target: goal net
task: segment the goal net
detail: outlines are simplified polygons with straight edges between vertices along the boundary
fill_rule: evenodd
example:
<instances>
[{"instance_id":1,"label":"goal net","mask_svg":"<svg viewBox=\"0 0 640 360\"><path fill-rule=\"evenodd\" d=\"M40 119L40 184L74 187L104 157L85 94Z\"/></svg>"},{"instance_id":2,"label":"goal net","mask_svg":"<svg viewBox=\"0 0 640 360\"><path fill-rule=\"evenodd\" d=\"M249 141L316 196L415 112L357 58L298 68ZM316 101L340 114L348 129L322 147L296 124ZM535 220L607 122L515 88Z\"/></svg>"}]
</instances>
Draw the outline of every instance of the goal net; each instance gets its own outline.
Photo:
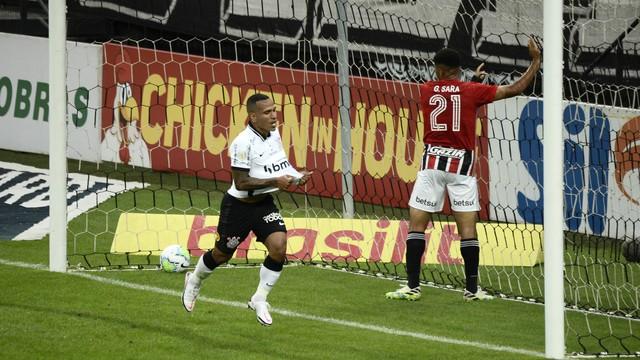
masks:
<instances>
[{"instance_id":1,"label":"goal net","mask_svg":"<svg viewBox=\"0 0 640 360\"><path fill-rule=\"evenodd\" d=\"M463 56L463 79L469 80L478 64L485 63L488 84L509 84L530 64L526 46L529 34L542 36L542 1L506 0L379 1L363 0L340 1L266 0L221 1L215 37L196 33L186 38L118 38L101 44L100 84L100 104L90 108L100 128L100 163L70 160L69 173L85 174L87 187L97 182L118 183L118 187L101 187L94 208L75 217L69 224L69 264L81 268L157 268L159 252L170 244L182 244L195 258L214 245L220 201L231 181L227 146L247 124L246 98L257 92L270 95L278 107L279 128L291 165L315 171L307 186L275 195L289 230L288 261L316 264L400 279L405 277L404 256L408 214L407 203L422 156L423 119L419 99L419 83L435 78L432 57L444 45L458 49ZM585 354L640 354L640 306L640 146L640 65L640 4L631 0L564 0L564 154L564 195L565 283L567 352ZM533 302L543 302L543 132L542 72L524 95L491 104L479 111L476 175L479 183L481 209L477 228L481 249L480 284L493 294ZM448 208L429 226L421 280L431 285L460 288L465 284L456 226ZM235 253L233 264L260 264L266 249L250 234ZM343 147L342 124L349 126L351 147ZM87 69L70 63L69 78ZM349 81L341 85L340 69L346 67ZM352 198L354 217L343 217ZM343 169L343 156L351 156L351 168ZM348 91L349 104L342 101L341 91ZM346 44L348 52L341 58L340 44Z\"/></svg>"}]
</instances>

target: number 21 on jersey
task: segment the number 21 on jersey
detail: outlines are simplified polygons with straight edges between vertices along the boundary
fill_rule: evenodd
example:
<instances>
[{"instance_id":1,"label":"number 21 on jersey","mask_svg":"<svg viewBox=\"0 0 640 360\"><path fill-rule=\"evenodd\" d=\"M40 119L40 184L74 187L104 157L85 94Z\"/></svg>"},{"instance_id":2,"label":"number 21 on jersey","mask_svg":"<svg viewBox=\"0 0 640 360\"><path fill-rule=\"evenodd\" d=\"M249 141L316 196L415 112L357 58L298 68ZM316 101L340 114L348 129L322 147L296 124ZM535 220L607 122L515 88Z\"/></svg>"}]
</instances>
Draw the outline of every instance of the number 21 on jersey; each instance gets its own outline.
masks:
<instances>
[{"instance_id":1,"label":"number 21 on jersey","mask_svg":"<svg viewBox=\"0 0 640 360\"><path fill-rule=\"evenodd\" d=\"M456 94L450 95L450 101L448 101L446 97L440 94L435 94L429 98L429 104L436 106L430 114L430 123L432 131L448 131L448 119L443 118L442 114L445 112L450 113L452 117L451 121L452 131L460 131L460 95ZM448 106L452 106L452 111L448 112L447 110Z\"/></svg>"}]
</instances>

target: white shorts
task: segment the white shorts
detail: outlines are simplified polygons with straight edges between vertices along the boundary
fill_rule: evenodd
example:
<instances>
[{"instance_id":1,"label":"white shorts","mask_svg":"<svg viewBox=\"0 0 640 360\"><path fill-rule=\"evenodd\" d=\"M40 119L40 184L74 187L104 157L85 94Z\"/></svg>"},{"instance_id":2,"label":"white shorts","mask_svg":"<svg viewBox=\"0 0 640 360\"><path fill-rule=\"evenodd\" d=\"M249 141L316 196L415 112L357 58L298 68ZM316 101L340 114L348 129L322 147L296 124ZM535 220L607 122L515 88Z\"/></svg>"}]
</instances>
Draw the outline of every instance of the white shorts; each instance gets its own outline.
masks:
<instances>
[{"instance_id":1,"label":"white shorts","mask_svg":"<svg viewBox=\"0 0 640 360\"><path fill-rule=\"evenodd\" d=\"M472 212L480 210L478 195L477 181L475 177L445 172L440 170L430 169L426 169L418 172L417 176L409 202L410 207L432 213L438 212L442 211L444 204L444 198L445 185L447 190L452 210L458 212Z\"/></svg>"}]
</instances>

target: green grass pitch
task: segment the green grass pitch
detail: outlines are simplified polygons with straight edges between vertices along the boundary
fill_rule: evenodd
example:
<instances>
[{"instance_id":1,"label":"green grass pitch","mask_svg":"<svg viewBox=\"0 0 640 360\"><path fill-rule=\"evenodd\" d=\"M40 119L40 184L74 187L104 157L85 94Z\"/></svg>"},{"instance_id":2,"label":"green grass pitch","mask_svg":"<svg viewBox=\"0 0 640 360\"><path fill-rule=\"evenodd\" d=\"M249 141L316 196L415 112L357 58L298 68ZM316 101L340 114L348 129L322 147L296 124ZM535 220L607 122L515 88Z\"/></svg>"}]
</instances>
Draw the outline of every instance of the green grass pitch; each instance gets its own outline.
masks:
<instances>
[{"instance_id":1,"label":"green grass pitch","mask_svg":"<svg viewBox=\"0 0 640 360\"><path fill-rule=\"evenodd\" d=\"M48 242L44 241L0 241L0 273L3 295L0 299L0 357L8 359L169 359L219 358L238 359L316 359L339 358L352 359L413 358L480 359L534 359L544 351L543 306L500 300L484 303L464 303L460 292L426 287L422 300L415 302L401 302L384 299L383 293L397 287L393 281L306 266L288 266L269 299L273 307L274 324L269 328L258 325L253 312L244 306L257 285L258 267L218 269L204 284L199 302L191 315L185 312L179 299L184 276L158 271L113 271L61 274L46 271ZM25 268L26 264L41 264L46 270Z\"/></svg>"}]
</instances>

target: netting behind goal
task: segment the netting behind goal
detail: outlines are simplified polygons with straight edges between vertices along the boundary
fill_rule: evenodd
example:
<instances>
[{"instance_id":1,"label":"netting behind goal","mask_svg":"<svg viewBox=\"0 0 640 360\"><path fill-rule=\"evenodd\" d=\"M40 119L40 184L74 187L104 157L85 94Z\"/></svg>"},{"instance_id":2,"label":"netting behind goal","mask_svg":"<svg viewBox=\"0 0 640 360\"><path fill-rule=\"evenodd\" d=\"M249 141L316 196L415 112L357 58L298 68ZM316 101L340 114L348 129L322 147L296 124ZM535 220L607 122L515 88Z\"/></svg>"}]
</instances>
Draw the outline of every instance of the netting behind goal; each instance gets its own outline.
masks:
<instances>
[{"instance_id":1,"label":"netting behind goal","mask_svg":"<svg viewBox=\"0 0 640 360\"><path fill-rule=\"evenodd\" d=\"M195 258L214 245L220 200L232 180L226 148L247 123L246 99L257 91L270 95L278 107L281 136L292 165L315 171L308 186L275 196L289 227L288 259L294 261L331 266L382 276L404 278L404 245L408 215L407 203L422 155L423 118L420 110L418 84L434 78L432 57L443 45L457 48L463 55L464 79L469 79L475 67L484 61L489 83L506 84L518 77L529 63L526 47L528 33L542 36L542 2L509 0L381 1L347 1L344 11L347 26L350 105L347 109L351 128L351 170L342 169L341 108L338 68L340 2L321 1L221 1L219 34L214 37L115 39L102 45L102 104L93 110L101 121L101 164L73 163L68 171L122 186L102 189L104 200L69 223L69 264L83 268L157 267L157 254L169 244L182 243ZM639 326L640 224L640 97L636 87L640 82L640 32L633 23L640 15L640 6L632 1L565 1L565 58L564 148L565 228L565 299L571 311L567 317L567 351L590 354L637 354L640 349ZM478 231L481 247L480 285L500 296L543 302L543 195L542 73L525 95L485 106L478 115L477 167L481 207ZM462 288L464 277L456 227L448 208L429 227L421 281L439 286ZM232 263L257 264L264 258L264 249L251 234L238 250ZM354 199L355 218L343 219L345 193ZM343 177L353 178L353 188L343 189Z\"/></svg>"}]
</instances>

